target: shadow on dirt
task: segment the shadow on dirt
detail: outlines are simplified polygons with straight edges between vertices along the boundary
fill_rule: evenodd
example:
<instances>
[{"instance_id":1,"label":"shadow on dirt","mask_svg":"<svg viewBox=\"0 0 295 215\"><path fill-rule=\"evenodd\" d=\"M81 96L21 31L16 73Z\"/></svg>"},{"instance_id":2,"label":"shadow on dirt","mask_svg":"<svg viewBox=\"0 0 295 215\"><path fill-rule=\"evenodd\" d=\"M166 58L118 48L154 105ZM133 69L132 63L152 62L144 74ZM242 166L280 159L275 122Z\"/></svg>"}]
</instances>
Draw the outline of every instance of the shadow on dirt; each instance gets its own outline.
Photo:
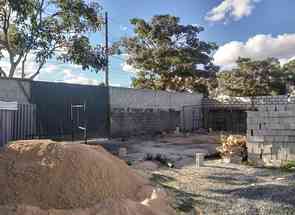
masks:
<instances>
[{"instance_id":1,"label":"shadow on dirt","mask_svg":"<svg viewBox=\"0 0 295 215\"><path fill-rule=\"evenodd\" d=\"M215 190L211 190L209 191L213 192L226 195L226 194L231 195L238 198L243 198L251 200L267 200L276 203L286 204L295 207L295 188L294 186L282 185L272 184L268 184L266 185L259 185L251 186L243 188L227 190L221 190L223 189Z\"/></svg>"},{"instance_id":2,"label":"shadow on dirt","mask_svg":"<svg viewBox=\"0 0 295 215\"><path fill-rule=\"evenodd\" d=\"M157 174L153 174L151 179L155 184L159 185L164 188L167 191L174 196L174 200L172 204L172 208L173 206L177 211L181 212L188 213L194 210L195 210L195 205L197 205L197 201L194 198L199 196L176 188L177 186L176 181L174 178L163 175Z\"/></svg>"}]
</instances>

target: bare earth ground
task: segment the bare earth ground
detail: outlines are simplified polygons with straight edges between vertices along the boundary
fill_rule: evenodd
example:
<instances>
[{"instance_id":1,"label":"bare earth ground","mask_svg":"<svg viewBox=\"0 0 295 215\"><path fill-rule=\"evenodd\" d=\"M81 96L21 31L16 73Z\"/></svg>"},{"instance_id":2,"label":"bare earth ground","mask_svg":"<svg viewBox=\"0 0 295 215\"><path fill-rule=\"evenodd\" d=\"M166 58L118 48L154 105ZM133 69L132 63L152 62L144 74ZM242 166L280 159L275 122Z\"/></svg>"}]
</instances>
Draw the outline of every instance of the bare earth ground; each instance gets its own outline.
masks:
<instances>
[{"instance_id":1,"label":"bare earth ground","mask_svg":"<svg viewBox=\"0 0 295 215\"><path fill-rule=\"evenodd\" d=\"M161 187L163 187L170 193L174 200L171 202L172 206L178 210L179 214L208 214L213 215L226 214L231 214L235 215L240 214L250 215L261 214L273 215L284 214L295 214L295 172L285 172L279 169L255 168L250 166L235 164L227 164L217 160L205 161L205 166L198 169L194 166L195 152L202 152L210 154L215 152L218 140L217 135L201 135L197 134L187 137L179 137L171 136L163 138L155 138L151 140L143 139L133 139L122 142L119 141L104 145L115 152L119 146L128 148L128 155L125 159L132 162L135 169ZM171 169L164 166L155 165L151 165L152 168L144 168L138 164L142 161L147 153L154 154L163 154L175 162L176 168Z\"/></svg>"}]
</instances>

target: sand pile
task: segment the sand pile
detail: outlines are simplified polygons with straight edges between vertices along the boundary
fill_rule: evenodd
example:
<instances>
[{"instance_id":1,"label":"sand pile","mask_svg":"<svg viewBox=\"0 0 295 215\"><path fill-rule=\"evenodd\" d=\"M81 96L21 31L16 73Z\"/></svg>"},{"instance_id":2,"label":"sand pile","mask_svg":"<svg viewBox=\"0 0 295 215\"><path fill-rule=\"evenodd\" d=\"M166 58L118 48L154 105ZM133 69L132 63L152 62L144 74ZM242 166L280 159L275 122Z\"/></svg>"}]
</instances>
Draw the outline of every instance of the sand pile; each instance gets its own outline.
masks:
<instances>
[{"instance_id":1,"label":"sand pile","mask_svg":"<svg viewBox=\"0 0 295 215\"><path fill-rule=\"evenodd\" d=\"M48 214L48 211L55 211L49 214L70 214L90 214L151 214L153 213L124 213L133 209L149 211L151 209L139 203L151 195L152 189L148 181L138 175L123 162L109 153L99 146L92 146L73 144L58 143L47 140L35 140L17 142L8 146L4 151L0 153L0 184L1 188L0 197L0 214L20 214L44 214ZM116 211L108 211L111 209Z\"/></svg>"},{"instance_id":2,"label":"sand pile","mask_svg":"<svg viewBox=\"0 0 295 215\"><path fill-rule=\"evenodd\" d=\"M0 206L0 214L11 215L171 215L175 215L174 211L166 205L164 205L164 209L162 208L154 208L152 204L147 206L141 203L137 202L127 199L122 199L120 200L106 200L90 208L76 209L65 210L59 209L60 210L53 209L43 210L37 207L28 206L24 205L12 206ZM155 206L160 207L157 203ZM163 205L162 203L159 205Z\"/></svg>"}]
</instances>

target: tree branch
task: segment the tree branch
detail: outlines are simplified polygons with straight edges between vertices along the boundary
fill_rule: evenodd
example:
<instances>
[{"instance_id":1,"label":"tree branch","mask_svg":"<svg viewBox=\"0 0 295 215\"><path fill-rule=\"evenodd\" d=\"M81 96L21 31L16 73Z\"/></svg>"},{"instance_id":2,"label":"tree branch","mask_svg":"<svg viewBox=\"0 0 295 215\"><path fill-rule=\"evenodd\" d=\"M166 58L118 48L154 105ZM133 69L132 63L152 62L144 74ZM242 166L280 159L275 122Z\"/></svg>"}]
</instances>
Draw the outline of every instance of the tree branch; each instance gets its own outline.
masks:
<instances>
[{"instance_id":1,"label":"tree branch","mask_svg":"<svg viewBox=\"0 0 295 215\"><path fill-rule=\"evenodd\" d=\"M5 9L4 12L4 23L3 27L4 39L4 43L6 44L6 48L9 55L10 65L11 65L9 73L9 77L13 77L16 67L14 60L14 54L12 53L9 41L8 35L8 31L10 26L10 22L11 8L7 9L9 10L8 13Z\"/></svg>"},{"instance_id":2,"label":"tree branch","mask_svg":"<svg viewBox=\"0 0 295 215\"><path fill-rule=\"evenodd\" d=\"M0 41L0 48L7 48L7 43L5 41L1 40Z\"/></svg>"},{"instance_id":3,"label":"tree branch","mask_svg":"<svg viewBox=\"0 0 295 215\"><path fill-rule=\"evenodd\" d=\"M44 65L46 61L44 59L39 65L39 66L36 72L28 79L33 80L40 74L40 71Z\"/></svg>"},{"instance_id":4,"label":"tree branch","mask_svg":"<svg viewBox=\"0 0 295 215\"><path fill-rule=\"evenodd\" d=\"M0 67L0 77L7 77L7 76L3 69Z\"/></svg>"},{"instance_id":5,"label":"tree branch","mask_svg":"<svg viewBox=\"0 0 295 215\"><path fill-rule=\"evenodd\" d=\"M27 54L28 56L29 52L28 50L24 56L22 63L22 73L21 76L23 80L25 77L25 63L27 59Z\"/></svg>"}]
</instances>

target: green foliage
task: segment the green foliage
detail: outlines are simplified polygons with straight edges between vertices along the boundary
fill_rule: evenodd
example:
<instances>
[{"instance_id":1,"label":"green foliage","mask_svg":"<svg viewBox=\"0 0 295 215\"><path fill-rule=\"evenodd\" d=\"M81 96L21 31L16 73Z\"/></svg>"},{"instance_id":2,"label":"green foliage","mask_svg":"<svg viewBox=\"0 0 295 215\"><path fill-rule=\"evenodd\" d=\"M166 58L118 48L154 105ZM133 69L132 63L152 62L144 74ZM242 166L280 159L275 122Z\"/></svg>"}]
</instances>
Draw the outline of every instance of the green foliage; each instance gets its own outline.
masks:
<instances>
[{"instance_id":1,"label":"green foliage","mask_svg":"<svg viewBox=\"0 0 295 215\"><path fill-rule=\"evenodd\" d=\"M295 171L295 161L287 161L287 162L283 164L281 168L286 171L291 171L291 172Z\"/></svg>"},{"instance_id":2,"label":"green foliage","mask_svg":"<svg viewBox=\"0 0 295 215\"><path fill-rule=\"evenodd\" d=\"M284 77L286 81L287 85L288 83L288 88L289 92L287 93L294 94L295 90L294 88L295 84L295 60L293 60L285 64L282 68L282 69L284 73Z\"/></svg>"},{"instance_id":3,"label":"green foliage","mask_svg":"<svg viewBox=\"0 0 295 215\"><path fill-rule=\"evenodd\" d=\"M175 167L174 166L173 162L168 159L165 155L159 154L155 154L157 155L149 154L149 153L145 155L144 160L147 161L156 161L165 166L167 166L171 168Z\"/></svg>"},{"instance_id":4,"label":"green foliage","mask_svg":"<svg viewBox=\"0 0 295 215\"><path fill-rule=\"evenodd\" d=\"M32 78L36 77L39 73L41 69L48 60L55 57L59 60L82 65L83 69L92 69L96 72L104 66L104 57L102 47L92 47L89 40L85 35L89 32L95 32L100 30L103 23L102 18L100 14L101 10L101 6L96 3L87 4L84 0L0 0L0 59L4 52L8 53L11 67L9 73L9 77L14 77L18 66L22 63L22 77L25 78L26 76L24 69L27 57L30 53L34 55L39 66Z\"/></svg>"},{"instance_id":5,"label":"green foliage","mask_svg":"<svg viewBox=\"0 0 295 215\"><path fill-rule=\"evenodd\" d=\"M223 71L218 74L219 87L223 94L227 94L231 96L256 96L277 95L286 94L286 83L290 79L295 80L294 77L294 66L292 71L288 70L287 68L291 67L292 63L290 66L281 67L280 63L277 59L273 58L269 58L264 60L252 60L248 58L239 58L237 62L237 68L227 71Z\"/></svg>"},{"instance_id":6,"label":"green foliage","mask_svg":"<svg viewBox=\"0 0 295 215\"><path fill-rule=\"evenodd\" d=\"M131 23L134 27L135 36L127 38L123 38L120 44L122 48L122 52L127 54L127 63L133 67L138 71L136 77L133 81L133 86L137 88L146 88L158 90L187 91L197 91L208 92L208 86L212 87L210 80L215 78L215 73L218 69L212 62L211 53L217 48L216 44L204 42L199 39L199 34L204 28L191 25L181 25L178 17L167 15L159 15L152 18L150 22L140 19L132 19Z\"/></svg>"},{"instance_id":7,"label":"green foliage","mask_svg":"<svg viewBox=\"0 0 295 215\"><path fill-rule=\"evenodd\" d=\"M126 163L128 166L132 166L132 161L126 161Z\"/></svg>"},{"instance_id":8,"label":"green foliage","mask_svg":"<svg viewBox=\"0 0 295 215\"><path fill-rule=\"evenodd\" d=\"M95 68L99 69L101 65L104 65L104 58L102 58L100 54L104 52L102 47L98 47L94 48L90 45L90 43L89 39L85 36L78 36L74 38L72 45L68 48L68 52L66 54L62 54L61 57L65 62L72 62L76 64L82 65L82 69L88 69Z\"/></svg>"}]
</instances>

